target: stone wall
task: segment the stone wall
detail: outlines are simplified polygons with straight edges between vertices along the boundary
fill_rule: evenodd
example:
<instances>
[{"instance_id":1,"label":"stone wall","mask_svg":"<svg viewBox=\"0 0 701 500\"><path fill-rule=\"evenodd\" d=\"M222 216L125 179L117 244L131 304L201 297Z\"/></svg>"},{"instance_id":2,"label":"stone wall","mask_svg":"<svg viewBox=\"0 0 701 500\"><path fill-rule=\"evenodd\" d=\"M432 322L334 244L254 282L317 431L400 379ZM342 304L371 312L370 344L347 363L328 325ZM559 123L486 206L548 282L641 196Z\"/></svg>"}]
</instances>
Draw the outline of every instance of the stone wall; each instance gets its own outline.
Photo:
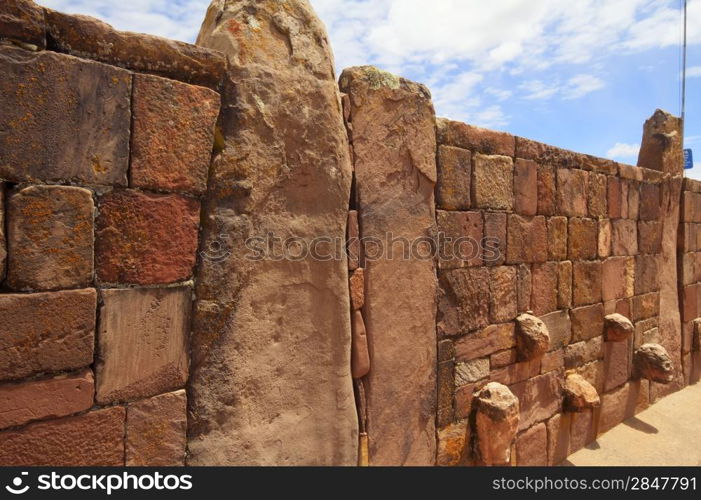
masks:
<instances>
[{"instance_id":1,"label":"stone wall","mask_svg":"<svg viewBox=\"0 0 701 500\"><path fill-rule=\"evenodd\" d=\"M8 0L0 6L0 217L0 392L0 465L184 465L186 446L186 388L189 366L189 343L194 271L197 257L201 199L206 192L225 61L217 52L144 35L117 32L97 20L51 12L26 1Z\"/></svg>"},{"instance_id":2,"label":"stone wall","mask_svg":"<svg viewBox=\"0 0 701 500\"><path fill-rule=\"evenodd\" d=\"M701 182L690 179L684 179L682 195L681 218L679 233L679 273L680 287L679 291L683 337L682 348L682 356L684 380L686 384L697 383L701 377L701 320L698 319L701 313Z\"/></svg>"}]
</instances>

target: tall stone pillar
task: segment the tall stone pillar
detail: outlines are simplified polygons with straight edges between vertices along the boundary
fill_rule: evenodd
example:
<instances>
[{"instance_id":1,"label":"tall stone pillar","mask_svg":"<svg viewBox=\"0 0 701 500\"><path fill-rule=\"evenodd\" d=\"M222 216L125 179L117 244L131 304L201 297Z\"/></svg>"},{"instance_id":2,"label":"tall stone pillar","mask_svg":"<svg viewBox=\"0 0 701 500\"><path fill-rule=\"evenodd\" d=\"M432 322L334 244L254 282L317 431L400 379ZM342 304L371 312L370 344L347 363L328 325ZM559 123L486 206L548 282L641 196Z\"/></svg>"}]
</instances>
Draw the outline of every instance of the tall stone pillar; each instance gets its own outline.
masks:
<instances>
[{"instance_id":1,"label":"tall stone pillar","mask_svg":"<svg viewBox=\"0 0 701 500\"><path fill-rule=\"evenodd\" d=\"M192 364L189 390L190 414L189 445L190 465L355 465L357 461L357 422L350 369L350 325L346 259L333 254L332 239L344 240L352 173L347 138L326 32L306 0L216 0L210 5L197 44L222 51L230 60L221 118L222 150L214 162L203 212L203 246L198 270L192 340ZM316 238L320 245L308 246Z\"/></svg>"},{"instance_id":2,"label":"tall stone pillar","mask_svg":"<svg viewBox=\"0 0 701 500\"><path fill-rule=\"evenodd\" d=\"M660 343L668 352L673 361L676 381L667 388L653 382L653 392L657 390L663 393L681 388L683 384L683 373L681 361L682 352L682 337L678 290L677 255L677 239L680 217L681 190L683 178L683 165L681 127L681 119L658 109L644 125L643 137L638 162L638 166L663 172L665 176L661 184L661 202L660 221L663 226L661 260L659 264L660 286L660 310L659 325Z\"/></svg>"},{"instance_id":3,"label":"tall stone pillar","mask_svg":"<svg viewBox=\"0 0 701 500\"><path fill-rule=\"evenodd\" d=\"M370 67L346 69L340 79L341 90L348 94L361 236L364 242L365 302L363 310L371 357L370 372L366 379L369 465L434 465L436 460L435 429L436 399L436 303L437 281L434 261L426 253L425 238L435 235L436 136L434 112L429 91L424 87Z\"/></svg>"}]
</instances>

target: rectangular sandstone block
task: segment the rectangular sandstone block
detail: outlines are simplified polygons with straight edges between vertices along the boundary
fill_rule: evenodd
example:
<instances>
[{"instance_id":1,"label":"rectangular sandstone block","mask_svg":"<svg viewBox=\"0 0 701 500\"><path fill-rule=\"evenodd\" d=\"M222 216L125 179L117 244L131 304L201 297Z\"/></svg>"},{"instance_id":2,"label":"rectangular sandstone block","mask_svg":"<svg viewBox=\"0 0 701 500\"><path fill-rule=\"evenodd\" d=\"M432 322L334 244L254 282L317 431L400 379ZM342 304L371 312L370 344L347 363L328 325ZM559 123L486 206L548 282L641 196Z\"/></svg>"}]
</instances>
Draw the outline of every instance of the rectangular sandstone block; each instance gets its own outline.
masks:
<instances>
[{"instance_id":1,"label":"rectangular sandstone block","mask_svg":"<svg viewBox=\"0 0 701 500\"><path fill-rule=\"evenodd\" d=\"M3 97L3 104L0 108L0 178L17 182L39 181L72 181L87 184L126 185L129 159L129 141L131 125L131 73L122 69L51 52L34 53L10 47L0 47L0 93Z\"/></svg>"},{"instance_id":2,"label":"rectangular sandstone block","mask_svg":"<svg viewBox=\"0 0 701 500\"><path fill-rule=\"evenodd\" d=\"M490 268L490 322L495 324L507 322L513 320L517 315L517 269L512 266L502 266Z\"/></svg>"},{"instance_id":3,"label":"rectangular sandstone block","mask_svg":"<svg viewBox=\"0 0 701 500\"><path fill-rule=\"evenodd\" d=\"M226 69L226 59L220 52L181 42L150 35L118 31L102 21L88 16L63 14L46 8L47 36L55 50L77 56L92 59L141 72L152 73L172 79L216 89L221 85Z\"/></svg>"},{"instance_id":4,"label":"rectangular sandstone block","mask_svg":"<svg viewBox=\"0 0 701 500\"><path fill-rule=\"evenodd\" d=\"M541 368L541 360L538 358L532 360L519 362L510 365L499 369L493 370L490 374L490 380L496 382L506 385L510 385L515 384L539 375Z\"/></svg>"},{"instance_id":5,"label":"rectangular sandstone block","mask_svg":"<svg viewBox=\"0 0 701 500\"><path fill-rule=\"evenodd\" d=\"M520 408L519 430L525 430L535 424L546 420L562 410L562 390L561 373L556 371L537 376L511 386L510 389L519 400Z\"/></svg>"},{"instance_id":6,"label":"rectangular sandstone block","mask_svg":"<svg viewBox=\"0 0 701 500\"><path fill-rule=\"evenodd\" d=\"M555 215L557 211L556 204L556 176L554 166L539 164L537 176L538 208L538 215Z\"/></svg>"},{"instance_id":7,"label":"rectangular sandstone block","mask_svg":"<svg viewBox=\"0 0 701 500\"><path fill-rule=\"evenodd\" d=\"M547 466L548 458L548 452L547 431L545 423L541 423L530 428L517 436L515 445L516 449L516 453L515 462L517 466Z\"/></svg>"},{"instance_id":8,"label":"rectangular sandstone block","mask_svg":"<svg viewBox=\"0 0 701 500\"><path fill-rule=\"evenodd\" d=\"M626 256L624 255L635 256L638 252L638 244L637 225L636 221L627 219L612 220L612 254L616 256Z\"/></svg>"},{"instance_id":9,"label":"rectangular sandstone block","mask_svg":"<svg viewBox=\"0 0 701 500\"><path fill-rule=\"evenodd\" d=\"M660 217L661 211L661 189L659 185L647 183L642 183L640 187L640 219L648 221L652 220L656 220Z\"/></svg>"},{"instance_id":10,"label":"rectangular sandstone block","mask_svg":"<svg viewBox=\"0 0 701 500\"><path fill-rule=\"evenodd\" d=\"M555 350L560 349L569 344L572 337L572 324L568 310L564 310L556 311L549 314L545 315L540 318L545 324L548 329L550 337L550 345L549 349L551 352Z\"/></svg>"},{"instance_id":11,"label":"rectangular sandstone block","mask_svg":"<svg viewBox=\"0 0 701 500\"><path fill-rule=\"evenodd\" d=\"M438 426L442 426L450 424L454 418L453 399L455 392L455 364L453 360L439 363L437 369L437 408L438 412L437 419Z\"/></svg>"},{"instance_id":12,"label":"rectangular sandstone block","mask_svg":"<svg viewBox=\"0 0 701 500\"><path fill-rule=\"evenodd\" d=\"M438 305L437 325L439 334L443 336L454 336L466 333L486 327L489 323L490 291L490 277L489 268L475 268L461 269L443 272L439 277L440 291Z\"/></svg>"},{"instance_id":13,"label":"rectangular sandstone block","mask_svg":"<svg viewBox=\"0 0 701 500\"><path fill-rule=\"evenodd\" d=\"M0 465L5 466L41 466L64 467L107 466L119 467L124 465L124 435L125 409L121 407L114 407L95 411L83 415L33 423L20 429L0 432Z\"/></svg>"},{"instance_id":14,"label":"rectangular sandstone block","mask_svg":"<svg viewBox=\"0 0 701 500\"><path fill-rule=\"evenodd\" d=\"M602 300L602 263L599 261L581 261L573 263L573 302L575 306L579 306L593 304Z\"/></svg>"},{"instance_id":15,"label":"rectangular sandstone block","mask_svg":"<svg viewBox=\"0 0 701 500\"><path fill-rule=\"evenodd\" d=\"M650 318L659 314L660 293L656 292L633 297L631 301L631 317L632 321L638 321L644 319Z\"/></svg>"},{"instance_id":16,"label":"rectangular sandstone block","mask_svg":"<svg viewBox=\"0 0 701 500\"><path fill-rule=\"evenodd\" d=\"M16 190L10 195L8 203L8 247L9 251L8 284L12 289L25 291L38 290L50 290L85 287L90 285L93 279L94 207L92 192L86 189L75 187L37 185Z\"/></svg>"},{"instance_id":17,"label":"rectangular sandstone block","mask_svg":"<svg viewBox=\"0 0 701 500\"><path fill-rule=\"evenodd\" d=\"M596 427L594 417L594 412L591 410L587 410L579 413L573 413L571 419L569 454L573 454L586 446L596 440Z\"/></svg>"},{"instance_id":18,"label":"rectangular sandstone block","mask_svg":"<svg viewBox=\"0 0 701 500\"><path fill-rule=\"evenodd\" d=\"M508 217L507 254L507 264L516 264L534 262L538 263L547 261L548 250L547 237L547 229L545 217L541 216L537 216L532 218L526 218L513 214Z\"/></svg>"},{"instance_id":19,"label":"rectangular sandstone block","mask_svg":"<svg viewBox=\"0 0 701 500\"><path fill-rule=\"evenodd\" d=\"M444 210L466 210L470 208L471 200L470 190L472 170L472 156L469 150L443 145L439 145L438 150L436 196L436 206Z\"/></svg>"},{"instance_id":20,"label":"rectangular sandstone block","mask_svg":"<svg viewBox=\"0 0 701 500\"><path fill-rule=\"evenodd\" d=\"M589 177L588 208L589 216L593 218L604 218L608 216L607 197L607 175L592 173Z\"/></svg>"},{"instance_id":21,"label":"rectangular sandstone block","mask_svg":"<svg viewBox=\"0 0 701 500\"><path fill-rule=\"evenodd\" d=\"M662 248L662 223L655 221L640 221L638 224L639 248L640 253L653 254L660 253Z\"/></svg>"},{"instance_id":22,"label":"rectangular sandstone block","mask_svg":"<svg viewBox=\"0 0 701 500\"><path fill-rule=\"evenodd\" d=\"M537 214L538 200L538 193L537 178L538 164L532 161L520 159L516 159L514 166L514 211L522 215L529 216L533 216Z\"/></svg>"},{"instance_id":23,"label":"rectangular sandstone block","mask_svg":"<svg viewBox=\"0 0 701 500\"><path fill-rule=\"evenodd\" d=\"M608 176L607 195L608 216L612 219L617 219L621 217L623 212L622 205L623 204L622 195L621 180L614 176Z\"/></svg>"},{"instance_id":24,"label":"rectangular sandstone block","mask_svg":"<svg viewBox=\"0 0 701 500\"><path fill-rule=\"evenodd\" d=\"M188 334L191 305L191 290L188 286L164 289L117 289L103 290L98 337L99 358L96 370L97 393L96 399L101 404L130 401L178 389L184 386L188 373Z\"/></svg>"},{"instance_id":25,"label":"rectangular sandstone block","mask_svg":"<svg viewBox=\"0 0 701 500\"><path fill-rule=\"evenodd\" d=\"M570 433L572 413L562 413L555 415L546 422L548 442L548 465L552 466L557 465L564 461L568 456L570 447Z\"/></svg>"},{"instance_id":26,"label":"rectangular sandstone block","mask_svg":"<svg viewBox=\"0 0 701 500\"><path fill-rule=\"evenodd\" d=\"M97 297L94 289L28 294L0 294L0 376L0 380L18 379L42 372L54 372L77 369L90 365L93 361L94 340Z\"/></svg>"},{"instance_id":27,"label":"rectangular sandstone block","mask_svg":"<svg viewBox=\"0 0 701 500\"><path fill-rule=\"evenodd\" d=\"M583 366L591 362L604 358L605 353L604 348L603 336L597 336L587 341L583 341L571 344L566 347L564 357L565 368L569 370Z\"/></svg>"},{"instance_id":28,"label":"rectangular sandstone block","mask_svg":"<svg viewBox=\"0 0 701 500\"><path fill-rule=\"evenodd\" d=\"M484 212L484 231L483 260L486 266L499 266L504 264L506 260L507 246L507 214L495 212Z\"/></svg>"},{"instance_id":29,"label":"rectangular sandstone block","mask_svg":"<svg viewBox=\"0 0 701 500\"><path fill-rule=\"evenodd\" d=\"M632 357L632 339L620 342L604 342L604 361L605 379L604 390L609 391L626 383L630 377L631 373Z\"/></svg>"},{"instance_id":30,"label":"rectangular sandstone block","mask_svg":"<svg viewBox=\"0 0 701 500\"><path fill-rule=\"evenodd\" d=\"M548 164L568 168L581 168L585 166L585 163L591 163L592 159L587 159L584 155L529 139L518 137L516 139L516 157L532 160L542 164Z\"/></svg>"},{"instance_id":31,"label":"rectangular sandstone block","mask_svg":"<svg viewBox=\"0 0 701 500\"><path fill-rule=\"evenodd\" d=\"M155 76L136 74L133 83L133 116L131 148L130 186L157 191L203 194L206 190L208 174L214 141L215 124L219 114L220 104L219 94L207 88L195 86Z\"/></svg>"},{"instance_id":32,"label":"rectangular sandstone block","mask_svg":"<svg viewBox=\"0 0 701 500\"><path fill-rule=\"evenodd\" d=\"M549 260L558 261L567 259L568 245L568 219L565 217L551 217L547 219L548 243L548 256Z\"/></svg>"},{"instance_id":33,"label":"rectangular sandstone block","mask_svg":"<svg viewBox=\"0 0 701 500\"><path fill-rule=\"evenodd\" d=\"M4 184L0 182L0 284L5 279L6 259L7 255L5 229L5 197Z\"/></svg>"},{"instance_id":34,"label":"rectangular sandstone block","mask_svg":"<svg viewBox=\"0 0 701 500\"><path fill-rule=\"evenodd\" d=\"M155 195L132 190L116 190L102 196L99 200L99 214L96 221L95 263L97 276L103 283L148 285L173 283L186 280L192 276L198 245L200 204L197 200L178 195Z\"/></svg>"},{"instance_id":35,"label":"rectangular sandstone block","mask_svg":"<svg viewBox=\"0 0 701 500\"><path fill-rule=\"evenodd\" d=\"M571 310L570 314L572 322L572 341L577 342L591 339L597 336L603 335L604 317L604 305L600 303L589 306L581 307Z\"/></svg>"},{"instance_id":36,"label":"rectangular sandstone block","mask_svg":"<svg viewBox=\"0 0 701 500\"><path fill-rule=\"evenodd\" d=\"M602 395L601 400L601 410L598 430L600 434L608 431L628 418L632 417L642 408L648 406L647 384L641 383L641 381L633 381Z\"/></svg>"},{"instance_id":37,"label":"rectangular sandstone block","mask_svg":"<svg viewBox=\"0 0 701 500\"><path fill-rule=\"evenodd\" d=\"M602 270L602 297L605 302L615 300L631 297L634 295L635 274L635 258L631 257L612 257L603 261Z\"/></svg>"},{"instance_id":38,"label":"rectangular sandstone block","mask_svg":"<svg viewBox=\"0 0 701 500\"><path fill-rule=\"evenodd\" d=\"M640 295L658 291L660 287L659 264L659 257L656 255L638 255L635 259L635 294Z\"/></svg>"},{"instance_id":39,"label":"rectangular sandstone block","mask_svg":"<svg viewBox=\"0 0 701 500\"><path fill-rule=\"evenodd\" d=\"M44 12L41 6L30 0L4 0L0 6L0 39L8 39L35 46L40 49L46 48L46 28Z\"/></svg>"},{"instance_id":40,"label":"rectangular sandstone block","mask_svg":"<svg viewBox=\"0 0 701 500\"><path fill-rule=\"evenodd\" d=\"M575 217L586 217L588 213L588 207L589 173L583 170L573 169L557 168L557 198L559 214Z\"/></svg>"},{"instance_id":41,"label":"rectangular sandstone block","mask_svg":"<svg viewBox=\"0 0 701 500\"><path fill-rule=\"evenodd\" d=\"M37 420L43 420L71 415L93 407L94 387L93 373L89 368L79 373L70 375L60 375L55 377L0 385L0 429L22 425Z\"/></svg>"},{"instance_id":42,"label":"rectangular sandstone block","mask_svg":"<svg viewBox=\"0 0 701 500\"><path fill-rule=\"evenodd\" d=\"M512 158L505 156L490 156L478 154L473 157L472 187L472 201L475 207L486 209L512 211L514 204L514 168Z\"/></svg>"},{"instance_id":43,"label":"rectangular sandstone block","mask_svg":"<svg viewBox=\"0 0 701 500\"><path fill-rule=\"evenodd\" d=\"M144 467L166 467L181 466L185 465L187 417L187 403L185 390L160 395L131 404L127 407L126 428L127 435L126 444L126 465Z\"/></svg>"},{"instance_id":44,"label":"rectangular sandstone block","mask_svg":"<svg viewBox=\"0 0 701 500\"><path fill-rule=\"evenodd\" d=\"M462 212L437 210L436 217L440 238L439 269L454 269L469 266L482 266L482 241L484 237L484 224L481 212Z\"/></svg>"},{"instance_id":45,"label":"rectangular sandstone block","mask_svg":"<svg viewBox=\"0 0 701 500\"><path fill-rule=\"evenodd\" d=\"M549 372L557 370L564 370L565 366L565 353L563 349L557 349L557 350L549 352L543 355L541 362L541 374L549 373Z\"/></svg>"},{"instance_id":46,"label":"rectangular sandstone block","mask_svg":"<svg viewBox=\"0 0 701 500\"><path fill-rule=\"evenodd\" d=\"M573 270L572 262L568 261L558 262L558 290L557 288L558 306L559 309L569 309L572 305Z\"/></svg>"},{"instance_id":47,"label":"rectangular sandstone block","mask_svg":"<svg viewBox=\"0 0 701 500\"><path fill-rule=\"evenodd\" d=\"M514 323L506 323L499 325L492 325L477 332L465 336L455 341L455 353L457 361L467 361L491 355L497 352L513 348L516 341Z\"/></svg>"},{"instance_id":48,"label":"rectangular sandstone block","mask_svg":"<svg viewBox=\"0 0 701 500\"><path fill-rule=\"evenodd\" d=\"M598 252L598 224L596 220L587 218L569 218L569 225L568 248L568 256L569 260L573 260L596 259Z\"/></svg>"},{"instance_id":49,"label":"rectangular sandstone block","mask_svg":"<svg viewBox=\"0 0 701 500\"><path fill-rule=\"evenodd\" d=\"M535 315L540 316L549 313L558 309L558 262L548 262L541 264L534 264L532 268L532 278L533 282L532 287L531 304L531 308Z\"/></svg>"},{"instance_id":50,"label":"rectangular sandstone block","mask_svg":"<svg viewBox=\"0 0 701 500\"><path fill-rule=\"evenodd\" d=\"M492 155L501 155L513 157L515 149L515 139L511 134L481 128L455 121L439 118L437 121L437 139L439 144L452 146L470 150L476 153Z\"/></svg>"}]
</instances>

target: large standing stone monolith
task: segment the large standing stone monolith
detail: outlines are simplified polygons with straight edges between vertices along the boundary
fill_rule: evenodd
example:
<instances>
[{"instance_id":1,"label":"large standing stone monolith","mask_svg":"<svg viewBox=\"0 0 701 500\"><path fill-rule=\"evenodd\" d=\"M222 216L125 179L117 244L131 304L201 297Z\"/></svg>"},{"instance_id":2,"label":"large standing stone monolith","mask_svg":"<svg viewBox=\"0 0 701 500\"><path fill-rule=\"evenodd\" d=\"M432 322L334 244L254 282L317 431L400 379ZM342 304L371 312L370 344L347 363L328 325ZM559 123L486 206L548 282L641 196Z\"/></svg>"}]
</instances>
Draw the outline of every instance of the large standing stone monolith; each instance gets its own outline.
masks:
<instances>
[{"instance_id":1,"label":"large standing stone monolith","mask_svg":"<svg viewBox=\"0 0 701 500\"><path fill-rule=\"evenodd\" d=\"M215 0L210 6L197 43L227 54L229 66L221 119L224 146L211 171L207 199L203 207L203 249L197 277L197 299L193 326L190 395L189 465L356 465L358 434L350 367L350 307L345 258L324 259L332 245L325 243L316 247L317 258L301 255L300 241L319 237L344 240L351 180L349 151L327 34L306 0ZM267 234L276 239L299 238L288 247L288 258L259 258ZM282 242L272 240L276 256L282 255Z\"/></svg>"},{"instance_id":2,"label":"large standing stone monolith","mask_svg":"<svg viewBox=\"0 0 701 500\"><path fill-rule=\"evenodd\" d=\"M365 301L363 312L370 350L371 366L367 381L367 404L369 452L370 465L434 465L436 460L435 414L436 410L436 300L437 281L434 263L423 239L434 235L436 231L434 193L436 178L436 151L435 116L429 91L425 87L370 67L346 69L340 79L341 90L349 95L353 145L361 234L365 244Z\"/></svg>"}]
</instances>

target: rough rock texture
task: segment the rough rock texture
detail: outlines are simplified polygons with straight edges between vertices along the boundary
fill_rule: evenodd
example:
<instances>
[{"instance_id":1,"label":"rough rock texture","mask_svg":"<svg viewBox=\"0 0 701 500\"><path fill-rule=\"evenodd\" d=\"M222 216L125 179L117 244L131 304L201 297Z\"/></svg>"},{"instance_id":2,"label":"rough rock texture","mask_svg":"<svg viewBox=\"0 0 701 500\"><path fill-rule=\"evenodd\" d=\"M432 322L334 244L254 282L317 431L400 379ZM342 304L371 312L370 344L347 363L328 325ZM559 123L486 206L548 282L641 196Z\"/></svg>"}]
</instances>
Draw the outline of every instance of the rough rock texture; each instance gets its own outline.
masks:
<instances>
[{"instance_id":1,"label":"rough rock texture","mask_svg":"<svg viewBox=\"0 0 701 500\"><path fill-rule=\"evenodd\" d=\"M473 404L476 411L475 422L475 430L476 448L480 465L492 466L509 465L511 457L511 448L519 426L519 401L506 386L495 382L490 382L474 396Z\"/></svg>"},{"instance_id":2,"label":"rough rock texture","mask_svg":"<svg viewBox=\"0 0 701 500\"><path fill-rule=\"evenodd\" d=\"M524 430L536 423L546 420L562 409L562 373L555 371L543 375L537 376L511 386L509 387L515 396L519 398L521 412L519 423L519 430Z\"/></svg>"},{"instance_id":3,"label":"rough rock texture","mask_svg":"<svg viewBox=\"0 0 701 500\"><path fill-rule=\"evenodd\" d=\"M547 466L548 457L547 436L546 424L542 423L532 427L518 436L515 443L516 459L516 465L521 466Z\"/></svg>"},{"instance_id":4,"label":"rough rock texture","mask_svg":"<svg viewBox=\"0 0 701 500\"><path fill-rule=\"evenodd\" d=\"M102 404L134 400L181 388L187 380L188 366L187 346L191 303L191 289L186 287L163 289L119 289L103 290L98 337L98 361L96 367L97 390L96 399Z\"/></svg>"},{"instance_id":5,"label":"rough rock texture","mask_svg":"<svg viewBox=\"0 0 701 500\"><path fill-rule=\"evenodd\" d=\"M85 466L124 466L124 431L125 409L120 406L88 413L84 415L34 423L17 430L0 432L0 463L4 466L48 466L52 467Z\"/></svg>"},{"instance_id":6,"label":"rough rock texture","mask_svg":"<svg viewBox=\"0 0 701 500\"><path fill-rule=\"evenodd\" d=\"M487 326L489 322L490 290L490 274L488 268L471 268L454 270L442 273L440 277L440 293L438 307L438 331L440 335L451 336L467 333Z\"/></svg>"},{"instance_id":7,"label":"rough rock texture","mask_svg":"<svg viewBox=\"0 0 701 500\"><path fill-rule=\"evenodd\" d=\"M131 404L127 407L126 428L126 465L152 467L183 466L185 461L187 417L186 419L187 401L185 390L164 394Z\"/></svg>"},{"instance_id":8,"label":"rough rock texture","mask_svg":"<svg viewBox=\"0 0 701 500\"><path fill-rule=\"evenodd\" d=\"M47 36L49 45L56 50L84 58L92 59L141 72L152 73L177 80L217 89L224 78L226 63L223 54L189 44L149 35L117 31L107 24L95 18L79 15L69 15L46 9Z\"/></svg>"},{"instance_id":9,"label":"rough rock texture","mask_svg":"<svg viewBox=\"0 0 701 500\"><path fill-rule=\"evenodd\" d=\"M437 288L433 261L412 256L409 260L385 258L367 262L365 316L372 362L368 386L368 408L370 455L370 465L432 465L435 461L435 411L436 305L434 299ZM428 90L424 87L369 67L347 69L340 78L342 90L349 94L352 106L353 143L361 225L364 237L385 238L388 232L411 241L431 236L435 232L434 193L436 169L435 117ZM388 408L388 399L395 402Z\"/></svg>"},{"instance_id":10,"label":"rough rock texture","mask_svg":"<svg viewBox=\"0 0 701 500\"><path fill-rule=\"evenodd\" d=\"M466 419L453 423L444 428L438 430L437 435L438 440L436 465L441 466L456 466L463 465L469 453L469 444L470 434L469 421Z\"/></svg>"},{"instance_id":11,"label":"rough rock texture","mask_svg":"<svg viewBox=\"0 0 701 500\"><path fill-rule=\"evenodd\" d=\"M437 207L446 210L466 210L470 208L471 200L471 195L470 191L472 171L472 160L470 151L450 146L441 145L438 149L436 200Z\"/></svg>"},{"instance_id":12,"label":"rough rock texture","mask_svg":"<svg viewBox=\"0 0 701 500\"><path fill-rule=\"evenodd\" d=\"M357 310L352 313L351 324L352 335L351 356L351 371L354 379L359 379L367 375L371 369L367 333L363 317L361 311Z\"/></svg>"},{"instance_id":13,"label":"rough rock texture","mask_svg":"<svg viewBox=\"0 0 701 500\"><path fill-rule=\"evenodd\" d=\"M46 44L46 30L44 18L44 12L42 8L34 2L30 0L4 0L0 6L0 39L5 38L23 43L32 45L38 48L44 48Z\"/></svg>"},{"instance_id":14,"label":"rough rock texture","mask_svg":"<svg viewBox=\"0 0 701 500\"><path fill-rule=\"evenodd\" d=\"M550 344L550 336L547 327L543 321L533 315L527 314L522 314L516 318L516 343L518 355L520 360L531 360L540 357L549 350Z\"/></svg>"},{"instance_id":15,"label":"rough rock texture","mask_svg":"<svg viewBox=\"0 0 701 500\"><path fill-rule=\"evenodd\" d=\"M3 183L0 183L0 283L4 280L6 272L6 261L7 253L6 246L5 223L5 187Z\"/></svg>"},{"instance_id":16,"label":"rough rock texture","mask_svg":"<svg viewBox=\"0 0 701 500\"><path fill-rule=\"evenodd\" d=\"M16 379L42 372L53 372L81 368L91 364L93 360L95 321L97 296L94 289L30 294L4 294L0 296L0 380Z\"/></svg>"},{"instance_id":17,"label":"rough rock texture","mask_svg":"<svg viewBox=\"0 0 701 500\"><path fill-rule=\"evenodd\" d=\"M93 279L94 205L91 191L82 188L57 186L29 186L10 194L8 204L8 285L15 290L51 290L89 286Z\"/></svg>"},{"instance_id":18,"label":"rough rock texture","mask_svg":"<svg viewBox=\"0 0 701 500\"><path fill-rule=\"evenodd\" d=\"M439 118L437 121L437 132L439 144L446 144L452 146L476 151L488 155L500 155L512 157L515 156L515 138L510 134L503 132L489 130L455 121Z\"/></svg>"},{"instance_id":19,"label":"rough rock texture","mask_svg":"<svg viewBox=\"0 0 701 500\"><path fill-rule=\"evenodd\" d=\"M629 319L622 315L617 313L615 314L609 315L604 318L604 330L606 341L615 342L627 341L632 336L635 331L635 327Z\"/></svg>"},{"instance_id":20,"label":"rough rock texture","mask_svg":"<svg viewBox=\"0 0 701 500\"><path fill-rule=\"evenodd\" d=\"M484 209L503 210L512 210L514 203L514 168L512 159L505 156L490 156L478 154L473 158L472 199L474 206Z\"/></svg>"},{"instance_id":21,"label":"rough rock texture","mask_svg":"<svg viewBox=\"0 0 701 500\"><path fill-rule=\"evenodd\" d=\"M638 165L670 174L660 185L661 193L659 220L662 224L662 253L658 262L659 287L660 291L659 311L660 311L659 323L660 343L671 356L675 373L682 374L681 355L681 324L677 276L677 239L683 171L682 172L681 120L658 109L644 125L643 138Z\"/></svg>"},{"instance_id":22,"label":"rough rock texture","mask_svg":"<svg viewBox=\"0 0 701 500\"><path fill-rule=\"evenodd\" d=\"M567 373L563 387L564 402L563 406L566 411L575 412L580 412L600 406L600 398L595 388L586 380L581 375L574 373Z\"/></svg>"},{"instance_id":23,"label":"rough rock texture","mask_svg":"<svg viewBox=\"0 0 701 500\"><path fill-rule=\"evenodd\" d=\"M130 112L132 78L129 72L102 64L50 52L35 53L4 46L0 48L0 93L3 97L3 104L0 108L0 178L19 182L36 180L47 181L73 181L90 184L107 184L126 185L129 156Z\"/></svg>"},{"instance_id":24,"label":"rough rock texture","mask_svg":"<svg viewBox=\"0 0 701 500\"><path fill-rule=\"evenodd\" d=\"M666 384L672 382L675 376L672 359L664 347L658 344L645 344L635 351L633 363L634 367L634 374L636 377L643 378L656 382Z\"/></svg>"},{"instance_id":25,"label":"rough rock texture","mask_svg":"<svg viewBox=\"0 0 701 500\"><path fill-rule=\"evenodd\" d=\"M200 205L196 200L176 195L154 195L131 190L116 190L99 198L99 213L96 223L95 263L97 276L102 282L130 284L165 284L186 280L192 276L197 252Z\"/></svg>"},{"instance_id":26,"label":"rough rock texture","mask_svg":"<svg viewBox=\"0 0 701 500\"><path fill-rule=\"evenodd\" d=\"M220 95L211 90L149 75L134 75L133 118L130 177L130 186L159 191L201 194L206 190L208 173L214 141L214 129L220 106Z\"/></svg>"},{"instance_id":27,"label":"rough rock texture","mask_svg":"<svg viewBox=\"0 0 701 500\"><path fill-rule=\"evenodd\" d=\"M25 424L32 421L66 416L89 409L93 405L94 387L94 378L91 370L87 369L78 374L57 376L52 378L0 385L0 429Z\"/></svg>"},{"instance_id":28,"label":"rough rock texture","mask_svg":"<svg viewBox=\"0 0 701 500\"><path fill-rule=\"evenodd\" d=\"M202 243L208 248L217 243L222 252L204 254L198 273L197 301L192 336L192 362L189 395L189 465L357 465L358 429L351 374L350 306L346 260L252 260L244 244L249 237L264 237L269 233L280 238L345 238L351 182L348 142L327 37L307 1L288 2L241 0L215 0L209 8L197 44L223 51L230 61L221 120L225 148L211 169L207 204L203 209ZM412 387L414 394L423 394L423 388ZM434 419L434 409L425 410Z\"/></svg>"},{"instance_id":29,"label":"rough rock texture","mask_svg":"<svg viewBox=\"0 0 701 500\"><path fill-rule=\"evenodd\" d=\"M362 309L365 301L364 294L365 281L364 276L364 269L358 267L351 275L349 279L349 285L351 302L351 306L354 311Z\"/></svg>"}]
</instances>

